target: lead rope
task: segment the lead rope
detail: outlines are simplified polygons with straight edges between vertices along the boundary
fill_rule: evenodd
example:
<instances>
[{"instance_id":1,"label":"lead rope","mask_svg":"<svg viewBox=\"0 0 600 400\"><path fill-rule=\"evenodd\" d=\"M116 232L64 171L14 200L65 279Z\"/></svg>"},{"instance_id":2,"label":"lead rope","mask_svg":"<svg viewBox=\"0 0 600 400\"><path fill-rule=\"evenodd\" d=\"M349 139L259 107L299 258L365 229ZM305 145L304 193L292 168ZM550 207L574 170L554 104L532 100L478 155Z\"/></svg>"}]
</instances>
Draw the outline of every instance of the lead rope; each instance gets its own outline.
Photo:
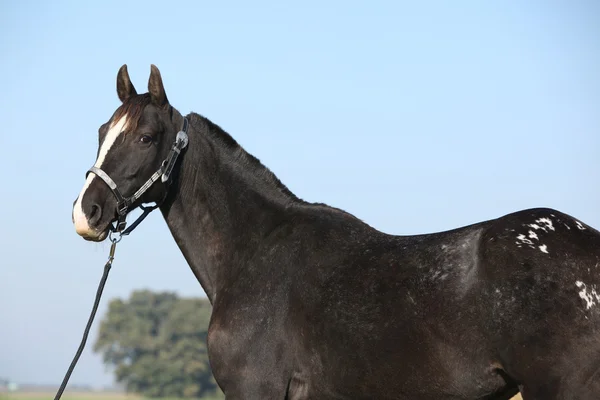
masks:
<instances>
[{"instance_id":1,"label":"lead rope","mask_svg":"<svg viewBox=\"0 0 600 400\"><path fill-rule=\"evenodd\" d=\"M92 310L83 334L82 340L76 353L59 388L54 400L59 400L61 397L67 385L69 379L84 349L100 300L113 261L116 247L118 240L111 238L112 243L109 254L108 260L104 267L104 271L99 284Z\"/></svg>"},{"instance_id":2,"label":"lead rope","mask_svg":"<svg viewBox=\"0 0 600 400\"><path fill-rule=\"evenodd\" d=\"M142 215L132 224L125 230L126 222L118 223L109 232L109 238L112 244L109 253L108 259L104 267L104 271L98 286L97 292L88 322L87 322L81 342L61 384L53 400L60 400L61 397L68 383L70 377L85 347L90 330L97 311L104 287L106 283L110 269L111 269L117 243L125 236L130 234L152 211L159 207L159 204L149 207L139 206L143 211Z\"/></svg>"}]
</instances>

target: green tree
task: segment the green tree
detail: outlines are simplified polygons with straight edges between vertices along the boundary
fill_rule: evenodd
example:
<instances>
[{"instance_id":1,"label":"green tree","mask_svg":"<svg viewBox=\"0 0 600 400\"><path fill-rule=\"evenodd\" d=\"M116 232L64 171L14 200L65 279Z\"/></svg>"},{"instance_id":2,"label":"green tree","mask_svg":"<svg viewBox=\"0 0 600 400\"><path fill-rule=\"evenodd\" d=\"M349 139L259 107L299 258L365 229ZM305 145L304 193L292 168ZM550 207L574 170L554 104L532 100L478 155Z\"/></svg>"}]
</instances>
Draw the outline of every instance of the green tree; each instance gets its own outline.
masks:
<instances>
[{"instance_id":1,"label":"green tree","mask_svg":"<svg viewBox=\"0 0 600 400\"><path fill-rule=\"evenodd\" d=\"M207 299L193 298L179 298L176 294L167 292L157 293L145 290L133 292L127 301L116 299L110 302L108 312L101 321L99 335L94 347L94 351L101 353L105 364L114 368L116 380L125 385L128 391L137 393L150 397L198 397L217 391L217 386L212 375L209 364L206 345L207 330L211 311L211 306Z\"/></svg>"}]
</instances>

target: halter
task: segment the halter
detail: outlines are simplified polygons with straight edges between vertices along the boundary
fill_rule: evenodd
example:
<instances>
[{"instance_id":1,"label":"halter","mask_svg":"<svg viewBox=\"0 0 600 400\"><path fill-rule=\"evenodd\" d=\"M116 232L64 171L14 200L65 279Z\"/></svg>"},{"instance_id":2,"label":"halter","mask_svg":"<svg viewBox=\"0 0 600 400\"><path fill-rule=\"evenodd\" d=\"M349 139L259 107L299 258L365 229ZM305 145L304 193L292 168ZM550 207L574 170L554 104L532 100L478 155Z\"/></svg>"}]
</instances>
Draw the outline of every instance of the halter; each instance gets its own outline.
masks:
<instances>
[{"instance_id":1,"label":"halter","mask_svg":"<svg viewBox=\"0 0 600 400\"><path fill-rule=\"evenodd\" d=\"M92 166L86 173L86 178L89 173L93 173L104 181L110 189L117 200L117 208L118 218L115 225L111 225L111 230L110 234L115 233L119 234L118 238L110 238L114 242L118 242L122 236L125 236L132 232L146 216L160 205L159 203L149 207L139 206L143 211L142 215L135 220L127 230L125 228L127 224L126 217L131 210L130 207L160 178L163 183L168 181L178 158L181 152L188 144L188 120L184 117L182 130L178 132L176 138L166 159L162 162L160 167L132 196L128 197L123 196L113 179L112 180L108 174L98 167Z\"/></svg>"}]
</instances>

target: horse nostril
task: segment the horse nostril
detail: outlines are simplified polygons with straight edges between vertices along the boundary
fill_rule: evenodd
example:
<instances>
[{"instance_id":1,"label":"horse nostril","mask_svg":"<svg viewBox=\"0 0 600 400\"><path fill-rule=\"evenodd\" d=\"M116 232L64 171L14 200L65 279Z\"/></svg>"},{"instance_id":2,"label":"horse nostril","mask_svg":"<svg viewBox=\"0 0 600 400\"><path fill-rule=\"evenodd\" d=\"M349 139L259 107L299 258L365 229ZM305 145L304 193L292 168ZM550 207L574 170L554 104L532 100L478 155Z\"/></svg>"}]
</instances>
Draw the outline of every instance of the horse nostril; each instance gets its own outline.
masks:
<instances>
[{"instance_id":1,"label":"horse nostril","mask_svg":"<svg viewBox=\"0 0 600 400\"><path fill-rule=\"evenodd\" d=\"M100 206L96 204L92 204L91 206L90 213L88 221L91 226L95 226L99 221L102 215L102 210Z\"/></svg>"}]
</instances>

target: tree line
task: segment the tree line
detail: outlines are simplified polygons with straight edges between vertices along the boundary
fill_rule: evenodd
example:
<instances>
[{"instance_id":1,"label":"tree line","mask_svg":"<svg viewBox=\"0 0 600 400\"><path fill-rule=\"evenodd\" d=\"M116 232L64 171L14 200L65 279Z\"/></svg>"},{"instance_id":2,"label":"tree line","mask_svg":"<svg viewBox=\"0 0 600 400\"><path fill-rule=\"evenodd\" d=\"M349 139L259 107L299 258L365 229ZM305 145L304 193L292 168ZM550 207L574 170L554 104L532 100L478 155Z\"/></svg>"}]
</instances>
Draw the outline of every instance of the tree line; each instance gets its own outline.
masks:
<instances>
[{"instance_id":1,"label":"tree line","mask_svg":"<svg viewBox=\"0 0 600 400\"><path fill-rule=\"evenodd\" d=\"M207 396L220 399L222 395L213 377L208 358L206 340L212 307L206 298L182 298L172 292L154 292L147 290L133 291L128 300L116 299L110 301L108 310L100 322L98 338L94 345L94 351L102 355L104 363L114 371L116 381L124 385L127 391L149 397L165 397L198 398Z\"/></svg>"}]
</instances>

